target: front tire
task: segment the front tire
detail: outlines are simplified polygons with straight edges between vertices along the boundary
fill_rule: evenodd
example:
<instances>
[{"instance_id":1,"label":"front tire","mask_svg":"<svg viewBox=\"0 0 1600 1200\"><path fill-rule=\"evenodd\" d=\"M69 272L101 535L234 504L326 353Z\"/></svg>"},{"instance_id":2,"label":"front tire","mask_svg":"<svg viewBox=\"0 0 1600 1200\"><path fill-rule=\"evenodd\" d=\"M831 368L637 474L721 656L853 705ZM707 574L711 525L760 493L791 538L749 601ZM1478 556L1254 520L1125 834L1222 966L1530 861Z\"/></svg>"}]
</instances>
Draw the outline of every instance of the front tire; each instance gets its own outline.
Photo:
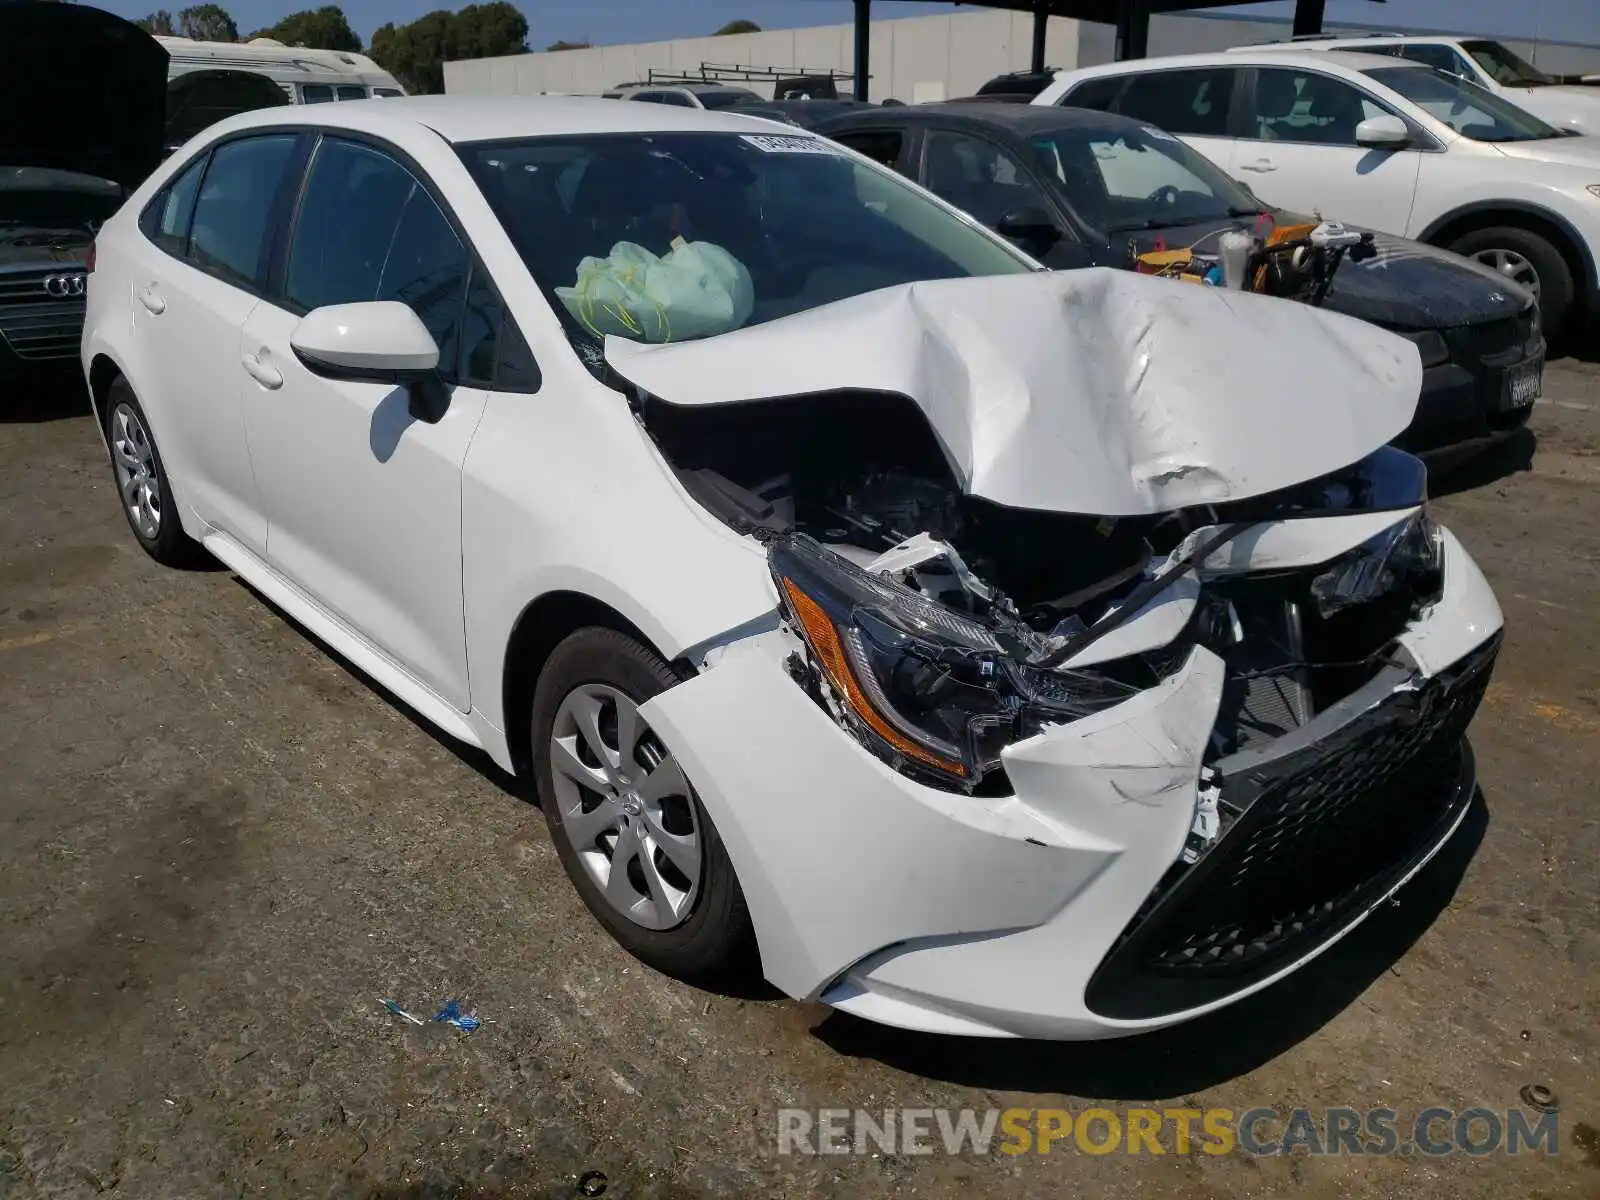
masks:
<instances>
[{"instance_id":1,"label":"front tire","mask_svg":"<svg viewBox=\"0 0 1600 1200\"><path fill-rule=\"evenodd\" d=\"M754 959L754 936L745 900L721 839L675 758L639 714L638 707L682 680L650 649L617 630L590 626L571 634L552 652L536 684L532 708L532 739L536 786L551 836L568 876L588 908L622 946L640 960L670 976L704 982L743 972Z\"/></svg>"},{"instance_id":2,"label":"front tire","mask_svg":"<svg viewBox=\"0 0 1600 1200\"><path fill-rule=\"evenodd\" d=\"M118 376L108 388L105 404L105 431L121 508L137 541L154 560L169 567L191 567L204 563L207 557L202 547L184 532L163 461L150 432L148 420L126 378Z\"/></svg>"},{"instance_id":3,"label":"front tire","mask_svg":"<svg viewBox=\"0 0 1600 1200\"><path fill-rule=\"evenodd\" d=\"M1502 226L1474 230L1455 240L1449 248L1534 291L1539 302L1542 327L1547 340L1556 340L1565 331L1574 303L1576 288L1572 270L1556 246L1538 233L1516 226Z\"/></svg>"}]
</instances>

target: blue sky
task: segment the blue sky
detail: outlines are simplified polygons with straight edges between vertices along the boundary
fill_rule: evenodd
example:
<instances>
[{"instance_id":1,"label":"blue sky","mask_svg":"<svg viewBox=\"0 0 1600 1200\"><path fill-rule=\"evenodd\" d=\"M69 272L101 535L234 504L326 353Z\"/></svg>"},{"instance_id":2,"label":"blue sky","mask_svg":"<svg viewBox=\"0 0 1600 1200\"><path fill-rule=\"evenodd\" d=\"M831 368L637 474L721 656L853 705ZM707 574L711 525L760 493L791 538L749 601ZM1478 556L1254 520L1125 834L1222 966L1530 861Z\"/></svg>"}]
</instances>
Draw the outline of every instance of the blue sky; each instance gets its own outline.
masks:
<instances>
[{"instance_id":1,"label":"blue sky","mask_svg":"<svg viewBox=\"0 0 1600 1200\"><path fill-rule=\"evenodd\" d=\"M558 40L584 40L599 43L637 42L707 34L731 19L748 18L768 29L837 23L851 20L850 0L529 0L520 6L529 16L531 48L539 48ZM1417 27L1600 44L1600 4L1592 0L1389 0L1384 5L1361 0L1328 0L1327 21L1376 27L1404 24ZM354 29L365 39L384 21L403 23L438 7L460 7L451 0L343 0L342 6ZM327 0L221 0L244 32L264 26L297 9L314 6ZM883 0L874 4L874 17L912 16L927 11L949 11L950 5ZM160 6L147 0L98 0L101 6L135 19ZM1246 7L1256 15L1292 16L1292 0L1275 0ZM161 0L175 13L184 0Z\"/></svg>"}]
</instances>

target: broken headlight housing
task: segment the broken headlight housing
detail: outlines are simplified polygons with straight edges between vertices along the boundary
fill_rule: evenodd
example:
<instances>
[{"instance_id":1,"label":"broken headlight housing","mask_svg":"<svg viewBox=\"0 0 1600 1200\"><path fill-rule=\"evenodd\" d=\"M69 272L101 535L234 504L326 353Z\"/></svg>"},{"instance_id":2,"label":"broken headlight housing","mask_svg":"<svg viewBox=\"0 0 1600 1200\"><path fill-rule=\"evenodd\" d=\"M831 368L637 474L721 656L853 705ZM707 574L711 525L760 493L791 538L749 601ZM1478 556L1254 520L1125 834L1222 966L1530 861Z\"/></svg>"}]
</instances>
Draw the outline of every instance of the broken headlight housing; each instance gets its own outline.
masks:
<instances>
[{"instance_id":1,"label":"broken headlight housing","mask_svg":"<svg viewBox=\"0 0 1600 1200\"><path fill-rule=\"evenodd\" d=\"M997 769L1003 747L1046 726L1080 718L1134 696L1139 689L1095 672L1034 669L1007 655L989 629L977 619L937 603L903 585L864 571L805 535L782 536L769 547L769 562L789 621L811 653L803 681L813 686L841 723L865 745L897 769L936 786L970 792Z\"/></svg>"},{"instance_id":2,"label":"broken headlight housing","mask_svg":"<svg viewBox=\"0 0 1600 1200\"><path fill-rule=\"evenodd\" d=\"M1410 598L1415 608L1433 601L1443 592L1443 538L1440 530L1423 507L1410 517L1398 522L1338 558L1312 580L1311 592L1321 615L1326 618L1353 607L1368 604L1391 595L1402 594Z\"/></svg>"}]
</instances>

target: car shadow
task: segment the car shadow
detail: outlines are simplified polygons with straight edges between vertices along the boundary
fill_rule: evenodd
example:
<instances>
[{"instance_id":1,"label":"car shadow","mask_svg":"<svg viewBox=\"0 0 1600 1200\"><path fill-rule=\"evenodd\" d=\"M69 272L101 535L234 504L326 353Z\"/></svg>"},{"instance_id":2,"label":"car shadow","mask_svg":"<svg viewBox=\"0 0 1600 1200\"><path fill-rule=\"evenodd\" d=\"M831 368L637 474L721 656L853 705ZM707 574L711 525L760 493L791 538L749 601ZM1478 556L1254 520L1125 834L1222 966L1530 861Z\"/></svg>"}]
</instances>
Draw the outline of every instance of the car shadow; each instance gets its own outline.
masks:
<instances>
[{"instance_id":1,"label":"car shadow","mask_svg":"<svg viewBox=\"0 0 1600 1200\"><path fill-rule=\"evenodd\" d=\"M1449 905L1488 828L1488 808L1479 790L1452 840L1391 900L1327 952L1272 987L1214 1013L1166 1030L1112 1041L1074 1043L996 1040L917 1033L879 1025L835 1011L812 1030L812 1034L840 1055L871 1059L905 1072L973 1088L1066 1095L1120 1101L1153 1100L1191 1095L1248 1073L1305 1040L1355 1002L1376 979L1395 965Z\"/></svg>"},{"instance_id":2,"label":"car shadow","mask_svg":"<svg viewBox=\"0 0 1600 1200\"><path fill-rule=\"evenodd\" d=\"M28 376L7 382L0 391L0 423L39 423L93 415L83 378L74 372L52 373Z\"/></svg>"},{"instance_id":3,"label":"car shadow","mask_svg":"<svg viewBox=\"0 0 1600 1200\"><path fill-rule=\"evenodd\" d=\"M1438 498L1490 485L1513 475L1531 470L1538 443L1537 436L1531 429L1524 427L1498 441L1485 446L1470 447L1455 451L1441 451L1427 457L1430 497Z\"/></svg>"}]
</instances>

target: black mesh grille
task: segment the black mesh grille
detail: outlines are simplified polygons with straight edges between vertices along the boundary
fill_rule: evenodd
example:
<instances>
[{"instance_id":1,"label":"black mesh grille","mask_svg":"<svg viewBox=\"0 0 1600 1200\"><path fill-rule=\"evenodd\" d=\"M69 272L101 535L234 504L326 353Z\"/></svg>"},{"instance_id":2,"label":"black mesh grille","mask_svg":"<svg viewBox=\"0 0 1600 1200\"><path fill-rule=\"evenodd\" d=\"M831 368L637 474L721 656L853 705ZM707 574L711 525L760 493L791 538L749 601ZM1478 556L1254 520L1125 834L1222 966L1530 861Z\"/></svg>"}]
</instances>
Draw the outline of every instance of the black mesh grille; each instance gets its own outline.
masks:
<instances>
[{"instance_id":1,"label":"black mesh grille","mask_svg":"<svg viewBox=\"0 0 1600 1200\"><path fill-rule=\"evenodd\" d=\"M1446 335L1458 358L1469 364L1484 358L1493 358L1521 350L1536 338L1537 312L1531 308L1517 316L1448 330Z\"/></svg>"},{"instance_id":2,"label":"black mesh grille","mask_svg":"<svg viewBox=\"0 0 1600 1200\"><path fill-rule=\"evenodd\" d=\"M72 358L78 355L85 314L85 298L55 299L44 293L44 280L47 276L81 273L70 268L58 267L12 272L0 275L0 338L20 358L34 360Z\"/></svg>"},{"instance_id":3,"label":"black mesh grille","mask_svg":"<svg viewBox=\"0 0 1600 1200\"><path fill-rule=\"evenodd\" d=\"M1133 1019L1178 1011L1219 999L1269 974L1338 930L1384 891L1428 850L1471 799L1470 768L1463 736L1485 692L1498 644L1498 636L1457 667L1414 691L1400 692L1322 739L1277 758L1252 760L1229 773L1226 759L1217 764L1222 807L1240 814L1197 863L1173 868L1091 979L1086 998L1103 1015Z\"/></svg>"}]
</instances>

